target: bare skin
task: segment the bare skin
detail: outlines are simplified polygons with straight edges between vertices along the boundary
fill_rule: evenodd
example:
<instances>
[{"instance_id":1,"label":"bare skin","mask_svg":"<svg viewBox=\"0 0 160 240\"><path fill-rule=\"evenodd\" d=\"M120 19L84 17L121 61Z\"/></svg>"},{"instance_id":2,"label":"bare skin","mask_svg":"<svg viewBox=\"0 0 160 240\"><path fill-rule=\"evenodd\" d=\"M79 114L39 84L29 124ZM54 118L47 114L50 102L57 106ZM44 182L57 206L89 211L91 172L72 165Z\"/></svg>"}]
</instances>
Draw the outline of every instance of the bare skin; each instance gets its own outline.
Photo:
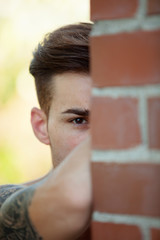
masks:
<instances>
[{"instance_id":1,"label":"bare skin","mask_svg":"<svg viewBox=\"0 0 160 240\"><path fill-rule=\"evenodd\" d=\"M4 192L5 187L1 187L1 200L2 204L0 212L0 239L7 239L12 240L16 239L31 240L42 239L51 240L55 239L59 240L76 239L84 232L90 220L91 208L91 195L90 168L89 164L90 154L90 144L88 139L70 153L63 163L45 179L28 187L20 187L18 186L13 189L12 187L8 187L8 194L5 189L5 197ZM70 185L71 182L75 184Z\"/></svg>"},{"instance_id":2,"label":"bare skin","mask_svg":"<svg viewBox=\"0 0 160 240\"><path fill-rule=\"evenodd\" d=\"M0 188L0 201L1 205L0 214L0 240L5 239L12 240L16 239L31 240L37 239L52 240L66 240L85 239L82 235L87 228L90 220L92 201L91 185L90 166L90 140L86 139L89 134L89 116L90 102L91 80L88 75L75 73L66 73L55 76L54 83L55 93L48 118L41 109L32 108L31 121L34 133L41 142L50 146L53 165L56 169L43 178L30 183L26 183L20 186L4 186Z\"/></svg>"}]
</instances>

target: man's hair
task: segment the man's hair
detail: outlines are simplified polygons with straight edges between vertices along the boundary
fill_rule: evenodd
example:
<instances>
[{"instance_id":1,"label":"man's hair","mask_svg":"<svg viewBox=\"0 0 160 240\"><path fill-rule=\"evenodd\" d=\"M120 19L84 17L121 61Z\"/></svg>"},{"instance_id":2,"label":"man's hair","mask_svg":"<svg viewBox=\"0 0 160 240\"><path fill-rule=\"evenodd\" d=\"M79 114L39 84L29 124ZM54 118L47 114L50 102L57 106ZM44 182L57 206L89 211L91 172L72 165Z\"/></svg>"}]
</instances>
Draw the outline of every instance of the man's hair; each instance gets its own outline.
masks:
<instances>
[{"instance_id":1,"label":"man's hair","mask_svg":"<svg viewBox=\"0 0 160 240\"><path fill-rule=\"evenodd\" d=\"M73 24L62 27L53 32L46 35L42 43L40 43L36 49L33 54L33 58L30 65L29 72L34 76L36 88L38 99L41 109L43 109L47 116L48 116L51 103L52 102L54 89L53 88L53 79L55 75L60 74L67 72L72 72L89 74L89 35L91 30L92 24L90 23L79 23L77 24Z\"/></svg>"}]
</instances>

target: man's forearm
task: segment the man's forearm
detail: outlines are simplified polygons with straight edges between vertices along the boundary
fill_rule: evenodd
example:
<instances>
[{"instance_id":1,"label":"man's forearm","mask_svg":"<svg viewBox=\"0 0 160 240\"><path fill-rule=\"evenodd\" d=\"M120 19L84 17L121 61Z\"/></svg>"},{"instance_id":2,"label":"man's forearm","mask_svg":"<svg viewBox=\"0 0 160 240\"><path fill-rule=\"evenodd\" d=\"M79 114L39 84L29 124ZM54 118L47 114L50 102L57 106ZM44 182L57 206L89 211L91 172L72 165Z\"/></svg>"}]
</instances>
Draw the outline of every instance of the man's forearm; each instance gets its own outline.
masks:
<instances>
[{"instance_id":1,"label":"man's forearm","mask_svg":"<svg viewBox=\"0 0 160 240\"><path fill-rule=\"evenodd\" d=\"M30 214L36 227L44 238L44 239L51 240L56 239L58 240L77 239L86 228L88 225L91 215L91 208L92 198L91 187L90 164L90 143L89 139L88 139L71 152L61 165L51 174L44 184L35 192L35 196L32 202L30 209ZM41 213L42 221L38 221L38 213ZM46 202L48 211L43 211ZM41 209L41 211L37 213L37 209ZM44 194L47 190L48 194Z\"/></svg>"},{"instance_id":2,"label":"man's forearm","mask_svg":"<svg viewBox=\"0 0 160 240\"><path fill-rule=\"evenodd\" d=\"M91 198L89 160L89 143L87 142L76 149L64 160L64 163L54 171L51 172L47 178L41 181L15 193L6 200L2 205L0 215L0 239L12 239L35 240L33 239L59 240L76 239L85 229L90 218L91 208Z\"/></svg>"}]
</instances>

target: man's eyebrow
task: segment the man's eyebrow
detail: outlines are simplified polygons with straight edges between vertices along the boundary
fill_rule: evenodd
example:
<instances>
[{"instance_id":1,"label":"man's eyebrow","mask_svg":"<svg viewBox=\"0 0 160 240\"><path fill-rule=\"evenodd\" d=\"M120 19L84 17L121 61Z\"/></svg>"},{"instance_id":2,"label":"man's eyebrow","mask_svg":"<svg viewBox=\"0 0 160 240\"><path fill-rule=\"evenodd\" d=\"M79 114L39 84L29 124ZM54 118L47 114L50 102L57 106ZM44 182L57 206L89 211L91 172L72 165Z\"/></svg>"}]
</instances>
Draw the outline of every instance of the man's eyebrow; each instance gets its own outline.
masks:
<instances>
[{"instance_id":1,"label":"man's eyebrow","mask_svg":"<svg viewBox=\"0 0 160 240\"><path fill-rule=\"evenodd\" d=\"M81 116L88 117L89 115L89 110L85 109L73 108L69 109L65 110L67 111L62 112L62 114L68 114L66 113L75 114Z\"/></svg>"}]
</instances>

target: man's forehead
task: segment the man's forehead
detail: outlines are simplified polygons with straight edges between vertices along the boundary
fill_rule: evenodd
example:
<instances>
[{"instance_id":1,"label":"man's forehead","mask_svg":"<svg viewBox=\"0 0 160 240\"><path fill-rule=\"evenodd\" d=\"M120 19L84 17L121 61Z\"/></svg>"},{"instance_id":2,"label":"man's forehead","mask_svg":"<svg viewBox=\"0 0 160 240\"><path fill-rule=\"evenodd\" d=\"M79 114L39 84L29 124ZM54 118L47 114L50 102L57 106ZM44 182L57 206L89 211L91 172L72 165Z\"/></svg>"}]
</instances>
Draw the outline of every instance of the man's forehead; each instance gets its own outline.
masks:
<instances>
[{"instance_id":1,"label":"man's forehead","mask_svg":"<svg viewBox=\"0 0 160 240\"><path fill-rule=\"evenodd\" d=\"M53 94L55 98L53 99L60 97L61 99L63 95L63 98L67 97L68 98L72 97L72 98L77 95L78 96L82 94L84 96L85 95L89 97L91 90L91 79L89 75L77 73L65 73L57 75L56 75L53 80Z\"/></svg>"},{"instance_id":2,"label":"man's forehead","mask_svg":"<svg viewBox=\"0 0 160 240\"><path fill-rule=\"evenodd\" d=\"M62 74L56 75L53 80L53 97L52 101L51 108L54 111L58 110L60 113L64 112L68 113L74 110L74 113L76 112L75 110L82 110L80 111L84 113L83 114L87 112L89 108L91 95L91 79L89 75L77 73L64 73Z\"/></svg>"},{"instance_id":3,"label":"man's forehead","mask_svg":"<svg viewBox=\"0 0 160 240\"><path fill-rule=\"evenodd\" d=\"M63 86L67 85L69 87L73 87L73 86L78 84L79 85L87 85L85 84L90 85L91 83L91 79L90 75L88 75L84 73L74 73L70 72L66 73L68 72L60 74L59 74L55 76L54 75L53 81L56 88L57 86L57 88L62 85Z\"/></svg>"}]
</instances>

